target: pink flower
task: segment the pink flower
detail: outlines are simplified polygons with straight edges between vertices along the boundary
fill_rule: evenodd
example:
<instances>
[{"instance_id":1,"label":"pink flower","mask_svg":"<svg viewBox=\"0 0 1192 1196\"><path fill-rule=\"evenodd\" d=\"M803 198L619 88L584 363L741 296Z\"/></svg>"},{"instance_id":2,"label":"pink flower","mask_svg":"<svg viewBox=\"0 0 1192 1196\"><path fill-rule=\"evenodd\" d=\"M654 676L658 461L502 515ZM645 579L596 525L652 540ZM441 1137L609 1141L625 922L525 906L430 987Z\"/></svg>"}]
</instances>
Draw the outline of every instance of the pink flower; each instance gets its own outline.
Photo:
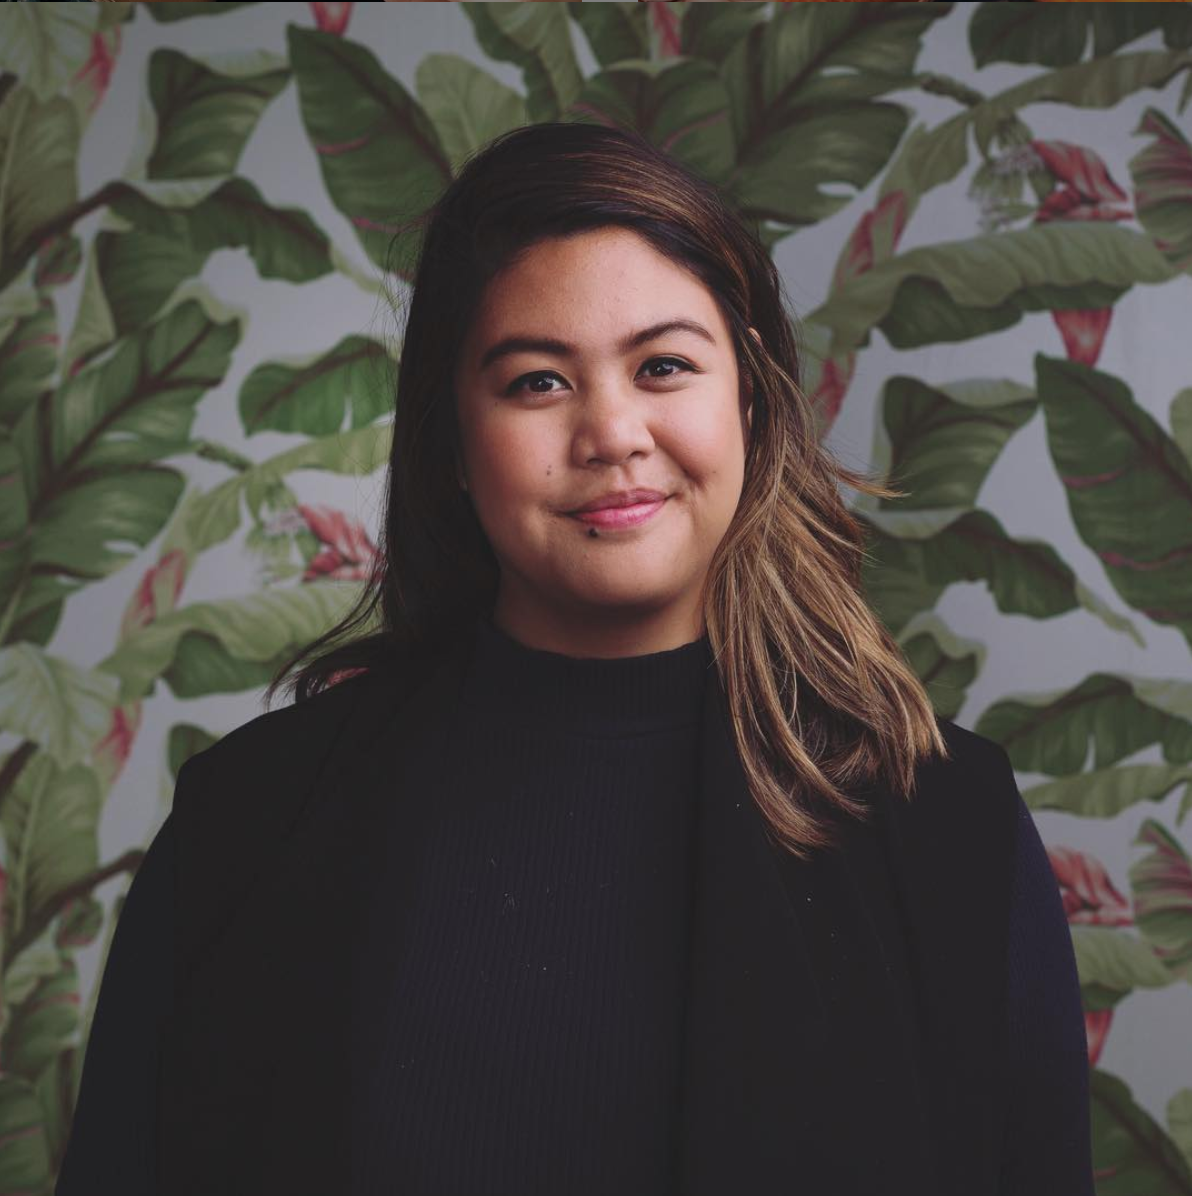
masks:
<instances>
[{"instance_id":1,"label":"pink flower","mask_svg":"<svg viewBox=\"0 0 1192 1196\"><path fill-rule=\"evenodd\" d=\"M836 291L872 268L876 262L884 260L894 251L904 230L907 218L907 202L903 191L891 191L861 217L841 252L833 275L832 292ZM855 369L855 352L849 352L825 361L816 387L810 398L810 404L817 413L819 426L825 431L832 425L840 410Z\"/></svg>"},{"instance_id":2,"label":"pink flower","mask_svg":"<svg viewBox=\"0 0 1192 1196\"><path fill-rule=\"evenodd\" d=\"M325 507L319 508L299 504L298 510L310 530L320 542L321 548L309 563L303 577L304 582L326 577L337 579L367 579L370 575L376 549L359 521L348 519L342 512Z\"/></svg>"},{"instance_id":3,"label":"pink flower","mask_svg":"<svg viewBox=\"0 0 1192 1196\"><path fill-rule=\"evenodd\" d=\"M1117 926L1131 924L1133 920L1128 902L1114 886L1104 866L1092 856L1070 848L1048 846L1047 852L1052 869L1059 885L1067 919L1070 924ZM1098 1062L1113 1018L1113 1009L1086 1011L1084 1016L1090 1068Z\"/></svg>"},{"instance_id":4,"label":"pink flower","mask_svg":"<svg viewBox=\"0 0 1192 1196\"><path fill-rule=\"evenodd\" d=\"M665 4L652 4L648 11L657 41L659 58L667 58L679 56L682 52L678 20L673 12L669 10Z\"/></svg>"},{"instance_id":5,"label":"pink flower","mask_svg":"<svg viewBox=\"0 0 1192 1196\"><path fill-rule=\"evenodd\" d=\"M1059 309L1052 312L1053 319L1062 336L1068 358L1079 363L1092 367L1096 364L1112 315L1112 307L1099 309Z\"/></svg>"},{"instance_id":6,"label":"pink flower","mask_svg":"<svg viewBox=\"0 0 1192 1196\"><path fill-rule=\"evenodd\" d=\"M87 61L73 76L72 83L77 91L91 94L86 106L88 113L93 114L98 107L107 91L114 69L121 42L121 26L115 25L103 33L93 33L91 41L91 52Z\"/></svg>"},{"instance_id":7,"label":"pink flower","mask_svg":"<svg viewBox=\"0 0 1192 1196\"><path fill-rule=\"evenodd\" d=\"M158 562L144 573L125 609L121 625L121 639L146 626L162 614L172 610L186 578L188 565L185 553L181 550L175 549L165 554Z\"/></svg>"},{"instance_id":8,"label":"pink flower","mask_svg":"<svg viewBox=\"0 0 1192 1196\"><path fill-rule=\"evenodd\" d=\"M877 259L878 249L877 242L882 241L880 257L883 261L897 245L904 230L907 217L906 195L901 191L893 191L881 198L876 206L861 217L850 236L838 260L833 279L833 291L872 268Z\"/></svg>"},{"instance_id":9,"label":"pink flower","mask_svg":"<svg viewBox=\"0 0 1192 1196\"><path fill-rule=\"evenodd\" d=\"M310 4L318 29L338 35L342 35L345 31L351 16L354 3L340 2L314 2Z\"/></svg>"},{"instance_id":10,"label":"pink flower","mask_svg":"<svg viewBox=\"0 0 1192 1196\"><path fill-rule=\"evenodd\" d=\"M1059 141L1033 141L1029 144L1043 164L1062 185L1053 190L1036 213L1035 223L1059 220L1118 220L1131 218L1132 210L1113 206L1128 201L1128 196L1112 179L1104 162L1092 149ZM1112 308L1097 309L1061 309L1052 311L1052 317L1063 339L1068 358L1091 367L1097 362L1112 314Z\"/></svg>"},{"instance_id":11,"label":"pink flower","mask_svg":"<svg viewBox=\"0 0 1192 1196\"><path fill-rule=\"evenodd\" d=\"M1192 145L1171 120L1155 109L1148 107L1135 133L1152 135L1156 139L1130 162L1135 188L1135 206L1140 220L1154 238L1156 246L1178 270L1192 269L1192 237L1185 233L1172 240L1166 235L1180 227L1165 216L1176 205L1187 205L1192 198Z\"/></svg>"},{"instance_id":12,"label":"pink flower","mask_svg":"<svg viewBox=\"0 0 1192 1196\"><path fill-rule=\"evenodd\" d=\"M1084 1015L1088 1051L1089 1067L1095 1066L1098 1061L1105 1043L1113 1016L1113 1009L1106 1009L1091 1012L1086 1011Z\"/></svg>"},{"instance_id":13,"label":"pink flower","mask_svg":"<svg viewBox=\"0 0 1192 1196\"><path fill-rule=\"evenodd\" d=\"M142 721L142 703L139 698L130 702L113 707L108 732L92 746L91 753L94 766L106 785L110 786L115 783L126 764Z\"/></svg>"},{"instance_id":14,"label":"pink flower","mask_svg":"<svg viewBox=\"0 0 1192 1196\"><path fill-rule=\"evenodd\" d=\"M1129 207L1119 208L1113 205L1128 202L1128 196L1112 179L1104 162L1092 149L1059 141L1035 141L1029 144L1060 184L1045 200L1035 217L1037 223L1056 219L1107 220L1129 219L1132 213Z\"/></svg>"},{"instance_id":15,"label":"pink flower","mask_svg":"<svg viewBox=\"0 0 1192 1196\"><path fill-rule=\"evenodd\" d=\"M1047 853L1062 896L1068 923L1115 926L1130 925L1133 921L1129 904L1113 884L1104 866L1091 856L1071 848L1048 846Z\"/></svg>"}]
</instances>

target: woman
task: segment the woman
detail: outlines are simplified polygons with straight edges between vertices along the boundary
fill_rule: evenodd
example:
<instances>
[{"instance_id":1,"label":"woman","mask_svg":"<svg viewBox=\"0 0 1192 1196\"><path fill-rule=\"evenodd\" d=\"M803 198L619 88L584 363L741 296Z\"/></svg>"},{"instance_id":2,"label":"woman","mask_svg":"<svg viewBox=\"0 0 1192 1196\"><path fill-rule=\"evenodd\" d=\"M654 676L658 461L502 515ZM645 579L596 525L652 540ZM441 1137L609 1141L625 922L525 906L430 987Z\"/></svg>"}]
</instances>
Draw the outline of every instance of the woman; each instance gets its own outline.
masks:
<instances>
[{"instance_id":1,"label":"woman","mask_svg":"<svg viewBox=\"0 0 1192 1196\"><path fill-rule=\"evenodd\" d=\"M860 594L861 529L840 500L839 480L876 495L896 493L840 466L816 441L777 274L765 250L709 186L630 130L547 122L506 133L469 161L426 217L400 362L382 548L371 583L347 618L282 671L299 700L236 729L182 767L171 812L134 881L109 954L59 1194L262 1192L824 1194L1091 1196L1087 1064L1076 969L1058 890L1002 748L933 714L924 689ZM358 633L380 606L380 630Z\"/></svg>"}]
</instances>

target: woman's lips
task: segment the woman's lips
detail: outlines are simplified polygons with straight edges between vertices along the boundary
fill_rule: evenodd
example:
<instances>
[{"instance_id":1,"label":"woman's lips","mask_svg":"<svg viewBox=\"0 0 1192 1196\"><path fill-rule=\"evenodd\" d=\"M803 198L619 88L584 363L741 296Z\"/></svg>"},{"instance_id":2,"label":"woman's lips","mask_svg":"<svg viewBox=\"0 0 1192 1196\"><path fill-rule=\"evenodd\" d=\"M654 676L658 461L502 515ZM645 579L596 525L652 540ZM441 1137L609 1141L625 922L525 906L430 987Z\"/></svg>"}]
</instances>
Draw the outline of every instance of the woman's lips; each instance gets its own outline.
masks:
<instances>
[{"instance_id":1,"label":"woman's lips","mask_svg":"<svg viewBox=\"0 0 1192 1196\"><path fill-rule=\"evenodd\" d=\"M637 504L625 507L607 508L574 514L571 517L591 525L609 530L638 526L651 518L665 504L666 498L652 502Z\"/></svg>"}]
</instances>

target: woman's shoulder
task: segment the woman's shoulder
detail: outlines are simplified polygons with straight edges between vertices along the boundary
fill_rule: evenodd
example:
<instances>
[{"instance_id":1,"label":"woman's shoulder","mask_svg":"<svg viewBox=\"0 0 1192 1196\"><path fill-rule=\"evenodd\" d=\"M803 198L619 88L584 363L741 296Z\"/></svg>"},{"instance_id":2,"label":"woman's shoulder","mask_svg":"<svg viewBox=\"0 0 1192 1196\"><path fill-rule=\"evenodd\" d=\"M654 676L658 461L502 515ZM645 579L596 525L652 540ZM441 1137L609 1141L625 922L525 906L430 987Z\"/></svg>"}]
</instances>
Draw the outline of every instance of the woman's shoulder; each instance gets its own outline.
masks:
<instances>
[{"instance_id":1,"label":"woman's shoulder","mask_svg":"<svg viewBox=\"0 0 1192 1196\"><path fill-rule=\"evenodd\" d=\"M198 822L209 824L226 816L238 818L267 817L274 826L286 825L302 806L303 796L328 768L334 773L339 751L351 752L353 738L380 728L392 713L393 679L385 670L372 670L351 675L299 702L268 710L226 732L220 739L189 757L178 772L172 808L176 829L192 836Z\"/></svg>"},{"instance_id":2,"label":"woman's shoulder","mask_svg":"<svg viewBox=\"0 0 1192 1196\"><path fill-rule=\"evenodd\" d=\"M936 722L952 756L953 767L964 769L994 769L1000 771L1012 770L1008 754L1003 746L991 738L968 729L947 718L937 715Z\"/></svg>"},{"instance_id":3,"label":"woman's shoulder","mask_svg":"<svg viewBox=\"0 0 1192 1196\"><path fill-rule=\"evenodd\" d=\"M909 799L891 803L897 818L909 829L937 843L956 842L958 836L968 841L984 841L991 847L996 840L1008 846L1013 841L1020 800L1010 756L1001 744L937 714L936 721L948 751L946 758L936 752L920 761L915 771L914 790Z\"/></svg>"},{"instance_id":4,"label":"woman's shoulder","mask_svg":"<svg viewBox=\"0 0 1192 1196\"><path fill-rule=\"evenodd\" d=\"M197 771L205 771L248 756L255 758L277 746L288 751L317 749L320 743L332 738L363 704L374 704L392 681L384 670L370 670L356 673L322 689L304 700L267 710L227 731L221 738L189 759L186 763L197 762Z\"/></svg>"}]
</instances>

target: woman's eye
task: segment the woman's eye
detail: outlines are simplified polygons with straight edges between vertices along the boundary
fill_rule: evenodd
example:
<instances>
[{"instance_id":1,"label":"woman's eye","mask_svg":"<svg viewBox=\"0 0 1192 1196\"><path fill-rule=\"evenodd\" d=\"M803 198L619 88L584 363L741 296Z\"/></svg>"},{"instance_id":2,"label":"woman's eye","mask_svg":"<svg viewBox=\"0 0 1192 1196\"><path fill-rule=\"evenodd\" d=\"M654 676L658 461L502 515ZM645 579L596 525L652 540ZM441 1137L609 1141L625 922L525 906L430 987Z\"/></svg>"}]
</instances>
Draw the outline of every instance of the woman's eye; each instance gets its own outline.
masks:
<instances>
[{"instance_id":1,"label":"woman's eye","mask_svg":"<svg viewBox=\"0 0 1192 1196\"><path fill-rule=\"evenodd\" d=\"M529 386L540 380L560 377L552 371L539 371L524 375L514 381L507 389L506 394L526 393L539 394L549 394L554 392L541 390L528 390ZM647 361L643 368L647 369L658 364L665 364L677 366L681 370L691 371L693 367L679 359L668 357L657 357ZM652 374L653 378L661 380L672 377L674 373Z\"/></svg>"}]
</instances>

